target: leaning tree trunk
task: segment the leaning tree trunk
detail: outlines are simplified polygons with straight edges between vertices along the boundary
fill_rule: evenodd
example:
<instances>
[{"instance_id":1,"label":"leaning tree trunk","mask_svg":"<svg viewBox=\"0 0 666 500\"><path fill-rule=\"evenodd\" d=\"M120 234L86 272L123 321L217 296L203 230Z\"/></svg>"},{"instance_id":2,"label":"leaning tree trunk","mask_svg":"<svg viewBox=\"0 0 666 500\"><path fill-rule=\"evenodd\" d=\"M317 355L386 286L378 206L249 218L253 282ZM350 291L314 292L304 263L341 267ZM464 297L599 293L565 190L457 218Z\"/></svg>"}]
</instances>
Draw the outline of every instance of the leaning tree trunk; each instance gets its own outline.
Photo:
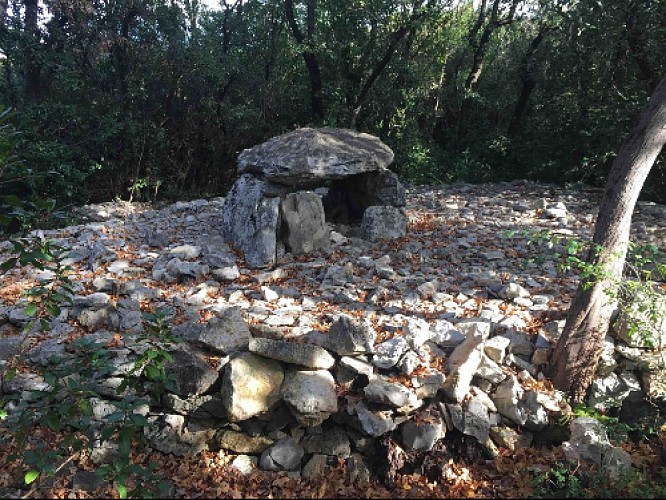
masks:
<instances>
[{"instance_id":1,"label":"leaning tree trunk","mask_svg":"<svg viewBox=\"0 0 666 500\"><path fill-rule=\"evenodd\" d=\"M608 330L613 307L613 303L606 292L612 284L621 278L628 246L632 213L644 182L653 164L666 141L666 78L662 78L629 137L620 149L609 174L594 233L593 245L601 249L597 252L591 250L586 262L603 270L596 279L582 280L569 310L564 331L555 349L551 365L551 372L555 387L565 392L576 402L582 401L595 374L605 336Z\"/></svg>"}]
</instances>

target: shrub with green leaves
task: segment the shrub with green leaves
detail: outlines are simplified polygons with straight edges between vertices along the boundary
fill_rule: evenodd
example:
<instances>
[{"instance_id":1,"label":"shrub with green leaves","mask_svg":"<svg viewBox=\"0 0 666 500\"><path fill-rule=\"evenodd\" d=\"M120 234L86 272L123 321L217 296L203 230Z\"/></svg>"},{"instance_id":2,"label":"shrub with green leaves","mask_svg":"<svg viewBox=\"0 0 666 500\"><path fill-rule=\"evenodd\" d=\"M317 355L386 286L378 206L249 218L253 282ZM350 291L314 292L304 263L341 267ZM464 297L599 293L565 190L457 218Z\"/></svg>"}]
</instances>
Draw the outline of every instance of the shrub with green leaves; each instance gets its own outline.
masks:
<instances>
[{"instance_id":1,"label":"shrub with green leaves","mask_svg":"<svg viewBox=\"0 0 666 500\"><path fill-rule=\"evenodd\" d=\"M138 335L135 341L149 346L136 361L134 368L116 391L122 399L108 402L114 410L96 417L92 400L97 397L97 383L112 374L114 370L109 349L104 343L89 340L84 337L72 342L64 355L52 358L41 373L47 386L43 389L31 392L30 396L15 395L12 410L6 413L5 425L14 430L13 437L18 447L25 450L22 457L25 468L24 482L29 485L42 476L51 477L75 454L83 450L91 450L95 443L111 443L115 451L110 461L97 469L96 474L113 482L121 498L130 496L146 498L163 496L168 486L155 472L155 464L136 463L133 452L144 450L147 443L144 431L150 424L146 416L149 400L141 395L147 387L153 391L152 396L159 398L172 382L165 369L165 363L171 359L168 350L177 339L171 333L167 310L159 310L145 315L144 333ZM55 449L31 439L32 431L37 426L44 426L59 434Z\"/></svg>"},{"instance_id":2,"label":"shrub with green leaves","mask_svg":"<svg viewBox=\"0 0 666 500\"><path fill-rule=\"evenodd\" d=\"M661 348L664 344L663 332L666 327L666 297L660 285L666 282L666 255L654 244L638 244L630 241L626 258L624 272L621 279L612 279L610 284L604 289L610 300L616 301L618 310L629 334L644 345L651 348ZM505 234L507 238L524 238L535 247L545 247L547 251L533 258L534 262L542 263L548 261L555 263L558 272L563 275L576 274L586 288L596 283L610 277L601 265L595 265L588 262L587 256L602 251L599 246L572 236L555 234L547 230L533 232L525 231L510 231Z\"/></svg>"},{"instance_id":3,"label":"shrub with green leaves","mask_svg":"<svg viewBox=\"0 0 666 500\"><path fill-rule=\"evenodd\" d=\"M532 482L536 498L664 498L666 494L666 470L662 467L655 477L634 467L620 471L616 477L612 477L584 464L577 464L562 462L556 462L548 471L532 468Z\"/></svg>"}]
</instances>

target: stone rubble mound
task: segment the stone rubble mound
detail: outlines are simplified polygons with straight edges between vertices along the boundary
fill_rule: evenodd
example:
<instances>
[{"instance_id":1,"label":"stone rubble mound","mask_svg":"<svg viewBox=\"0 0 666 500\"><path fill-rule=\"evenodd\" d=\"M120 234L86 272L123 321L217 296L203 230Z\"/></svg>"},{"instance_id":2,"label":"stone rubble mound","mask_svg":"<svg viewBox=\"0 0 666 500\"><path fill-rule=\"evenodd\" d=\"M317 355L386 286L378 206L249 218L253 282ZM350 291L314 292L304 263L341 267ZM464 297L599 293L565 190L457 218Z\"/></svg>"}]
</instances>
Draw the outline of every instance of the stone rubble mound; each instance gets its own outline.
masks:
<instances>
[{"instance_id":1,"label":"stone rubble mound","mask_svg":"<svg viewBox=\"0 0 666 500\"><path fill-rule=\"evenodd\" d=\"M590 236L595 195L526 182L474 186L462 185L410 188L406 196L410 230L404 238L389 243L330 234L331 254L297 258L285 253L272 271L249 268L224 242L219 222L230 206L222 199L181 202L159 209L148 209L43 233L67 250L76 296L44 334L33 330L24 335L26 299L8 295L14 284L49 276L17 269L2 276L3 299L0 308L0 365L20 356L36 369L68 354L72 338L79 335L103 345L113 369L95 378L97 397L90 400L97 420L122 396L115 391L131 373L135 361L145 350L137 336L146 330L143 311L169 308L169 328L182 342L170 346L173 359L166 367L175 384L143 410L153 425L149 437L154 449L172 454L224 449L237 456L235 466L246 474L257 467L311 477L342 460L360 477L367 477L377 441L389 435L405 449L426 453L448 436L467 435L492 457L501 447L513 450L543 439L569 409L560 393L551 389L541 373L564 324L564 312L577 284L575 275L558 273L552 255L563 243L536 243L519 229L549 229L561 235ZM621 407L623 412L641 409L633 418L652 418L651 401L664 405L666 398L660 354L647 347L630 344L616 328L609 334L589 403L597 408ZM663 246L666 208L640 203L632 227L634 239ZM47 387L41 375L19 371L15 377L0 381L1 394L20 398ZM605 445L600 461L615 466L624 457ZM566 205L566 221L547 213L543 207ZM240 182L256 186L274 181L245 175ZM93 454L94 461L108 460L102 444ZM573 443L572 452L584 457L586 452ZM266 210L276 213L279 207L267 201Z\"/></svg>"}]
</instances>

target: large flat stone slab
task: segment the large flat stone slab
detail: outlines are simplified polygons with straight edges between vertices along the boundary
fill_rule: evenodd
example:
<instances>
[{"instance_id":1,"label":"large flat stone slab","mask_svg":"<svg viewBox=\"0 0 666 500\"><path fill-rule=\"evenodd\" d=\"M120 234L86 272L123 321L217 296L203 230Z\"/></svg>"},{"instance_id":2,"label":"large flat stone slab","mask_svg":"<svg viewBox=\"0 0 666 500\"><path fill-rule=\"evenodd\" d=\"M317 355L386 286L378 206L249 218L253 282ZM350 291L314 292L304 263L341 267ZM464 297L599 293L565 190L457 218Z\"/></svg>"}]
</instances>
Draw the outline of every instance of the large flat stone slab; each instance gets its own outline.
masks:
<instances>
[{"instance_id":1,"label":"large flat stone slab","mask_svg":"<svg viewBox=\"0 0 666 500\"><path fill-rule=\"evenodd\" d=\"M258 174L271 181L294 186L309 185L314 181L339 179L354 175L377 170L386 166L392 162L394 157L392 150L377 138L371 135L350 130L324 127L316 129L310 128L302 128L273 138L252 148L244 150L238 157L238 172L242 174L249 173Z\"/></svg>"},{"instance_id":2,"label":"large flat stone slab","mask_svg":"<svg viewBox=\"0 0 666 500\"><path fill-rule=\"evenodd\" d=\"M291 364L301 365L309 368L322 369L330 369L335 363L335 359L328 351L321 347L314 345L262 338L255 338L250 340L249 345L249 350L254 353L269 358L285 362Z\"/></svg>"}]
</instances>

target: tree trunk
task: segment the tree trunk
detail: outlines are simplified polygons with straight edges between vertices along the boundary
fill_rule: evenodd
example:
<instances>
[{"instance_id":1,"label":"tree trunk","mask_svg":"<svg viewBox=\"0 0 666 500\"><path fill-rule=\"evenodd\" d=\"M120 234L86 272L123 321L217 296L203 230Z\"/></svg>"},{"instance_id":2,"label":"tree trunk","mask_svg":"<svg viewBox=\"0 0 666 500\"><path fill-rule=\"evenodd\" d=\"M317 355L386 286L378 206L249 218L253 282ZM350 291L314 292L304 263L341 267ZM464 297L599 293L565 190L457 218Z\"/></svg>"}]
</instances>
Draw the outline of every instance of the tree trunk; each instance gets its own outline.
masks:
<instances>
[{"instance_id":1,"label":"tree trunk","mask_svg":"<svg viewBox=\"0 0 666 500\"><path fill-rule=\"evenodd\" d=\"M7 17L9 5L9 1L7 0L0 0L0 28L4 29L6 26Z\"/></svg>"},{"instance_id":2,"label":"tree trunk","mask_svg":"<svg viewBox=\"0 0 666 500\"><path fill-rule=\"evenodd\" d=\"M524 58L522 64L523 78L521 90L513 115L508 128L508 135L513 135L518 130L521 121L526 112L528 102L532 92L536 85L537 64L534 60L534 55L536 51L548 32L554 28L547 26L542 26L537 35L532 41Z\"/></svg>"},{"instance_id":3,"label":"tree trunk","mask_svg":"<svg viewBox=\"0 0 666 500\"><path fill-rule=\"evenodd\" d=\"M285 0L285 7L287 22L295 39L298 44L305 44L309 47L303 53L303 57L308 73L310 85L311 108L314 119L324 119L324 108L322 94L322 79L318 60L315 53L312 49L315 24L316 0L308 0L307 5L306 34L302 32L296 20L293 0Z\"/></svg>"},{"instance_id":4,"label":"tree trunk","mask_svg":"<svg viewBox=\"0 0 666 500\"><path fill-rule=\"evenodd\" d=\"M666 141L666 77L658 85L630 135L619 151L609 174L594 233L593 245L601 249L597 252L590 250L587 261L590 265L599 266L603 271L598 279L582 280L569 310L564 331L554 351L551 366L551 373L555 387L565 392L576 402L582 401L595 374L604 339L609 327L613 304L606 291L621 278L628 246L632 213L644 182L653 164Z\"/></svg>"},{"instance_id":5,"label":"tree trunk","mask_svg":"<svg viewBox=\"0 0 666 500\"><path fill-rule=\"evenodd\" d=\"M350 128L355 129L357 125L357 121L361 108L374 84L391 60L401 40L410 33L412 29L411 25L418 17L415 16L414 19L410 19L407 25L402 26L391 35L389 44L382 57L376 64L368 78L362 87L353 104L350 122Z\"/></svg>"},{"instance_id":6,"label":"tree trunk","mask_svg":"<svg viewBox=\"0 0 666 500\"><path fill-rule=\"evenodd\" d=\"M41 92L41 72L40 55L38 52L39 43L38 12L38 0L24 0L24 25L25 37L24 54L25 68L24 72L25 80L25 89L26 97L30 99L38 98Z\"/></svg>"},{"instance_id":7,"label":"tree trunk","mask_svg":"<svg viewBox=\"0 0 666 500\"><path fill-rule=\"evenodd\" d=\"M626 23L627 33L627 39L630 50L639 67L640 75L641 79L647 82L651 91L655 88L659 81L659 69L650 59L647 53L647 45L645 31L639 26L635 0L630 0L628 7Z\"/></svg>"},{"instance_id":8,"label":"tree trunk","mask_svg":"<svg viewBox=\"0 0 666 500\"><path fill-rule=\"evenodd\" d=\"M458 123L458 140L464 139L467 135L473 101L473 94L478 88L480 78L482 74L486 55L492 35L497 28L511 24L513 20L517 6L522 0L512 0L509 10L505 18L499 19L499 13L501 0L494 0L489 19L477 43L476 36L485 19L486 11L486 1L481 4L479 16L469 35L470 43L474 49L474 53L471 68L464 85L464 96L461 104Z\"/></svg>"}]
</instances>

